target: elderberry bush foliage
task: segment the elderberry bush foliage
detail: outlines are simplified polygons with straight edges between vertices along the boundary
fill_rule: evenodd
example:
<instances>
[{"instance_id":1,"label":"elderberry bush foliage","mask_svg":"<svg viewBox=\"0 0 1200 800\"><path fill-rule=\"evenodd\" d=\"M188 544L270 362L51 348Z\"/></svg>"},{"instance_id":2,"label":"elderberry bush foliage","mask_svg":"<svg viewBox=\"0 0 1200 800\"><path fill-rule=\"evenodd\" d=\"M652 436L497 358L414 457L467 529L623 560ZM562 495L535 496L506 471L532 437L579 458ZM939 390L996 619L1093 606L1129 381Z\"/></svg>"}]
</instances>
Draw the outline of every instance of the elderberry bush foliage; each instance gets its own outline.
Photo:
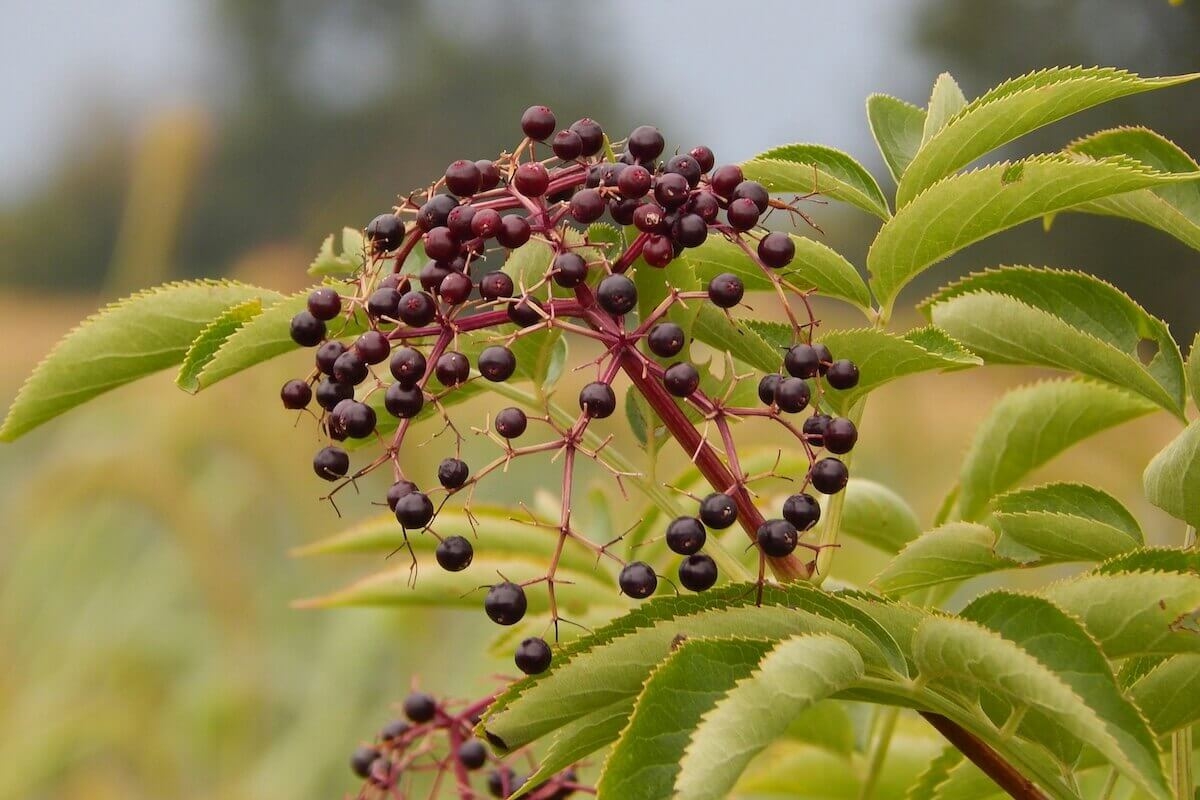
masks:
<instances>
[{"instance_id":1,"label":"elderberry bush foliage","mask_svg":"<svg viewBox=\"0 0 1200 800\"><path fill-rule=\"evenodd\" d=\"M906 285L952 254L1021 223L1068 224L1076 213L1133 219L1200 251L1200 165L1164 135L1138 127L1098 131L1050 152L997 162L992 153L1032 131L1103 102L1187 83L1198 75L1146 79L1115 68L1061 68L1021 75L970 100L949 74L938 77L924 107L881 94L867 100L868 124L897 189L889 194L851 155L817 144L784 144L737 165L720 164L707 148L674 150L652 126L615 136L587 118L564 126L541 106L525 112L511 150L486 160L463 159L368 224L327 239L310 269L318 285L292 296L232 281L183 282L145 291L105 308L63 339L23 386L0 430L8 441L106 390L173 365L179 386L193 393L278 355L305 351L276 401L316 431L312 469L334 503L374 471L385 473L378 514L300 550L304 554L408 552L420 573L401 562L305 605L443 605L482 609L499 627L492 648L522 674L482 707L470 733L497 759L532 747L539 756L512 797L549 795L564 770L595 768L597 797L643 800L771 796L978 798L1190 797L1196 698L1200 565L1197 555L1200 363L1153 314L1115 287L1080 270L1004 264L957 279L916 304L919 324L896 312ZM870 434L872 395L893 382L998 364L1054 371L1002 392L963 450L921 453L921 464L962 462L939 507L918 509L853 463ZM1140 521L1123 500L1073 474L1039 484L1029 476L1090 436L1151 414L1176 427L1141 473L1145 499L1180 521L1177 531ZM861 270L821 241L822 203L840 202L879 220ZM513 460L541 458L555 490L498 507L472 501L481 480L500 480ZM863 319L847 328L819 322L835 303ZM369 770L385 753L381 739L355 763ZM408 756L387 750L380 775ZM903 387L876 402L906 403ZM681 467L654 470L669 452Z\"/></svg>"}]
</instances>

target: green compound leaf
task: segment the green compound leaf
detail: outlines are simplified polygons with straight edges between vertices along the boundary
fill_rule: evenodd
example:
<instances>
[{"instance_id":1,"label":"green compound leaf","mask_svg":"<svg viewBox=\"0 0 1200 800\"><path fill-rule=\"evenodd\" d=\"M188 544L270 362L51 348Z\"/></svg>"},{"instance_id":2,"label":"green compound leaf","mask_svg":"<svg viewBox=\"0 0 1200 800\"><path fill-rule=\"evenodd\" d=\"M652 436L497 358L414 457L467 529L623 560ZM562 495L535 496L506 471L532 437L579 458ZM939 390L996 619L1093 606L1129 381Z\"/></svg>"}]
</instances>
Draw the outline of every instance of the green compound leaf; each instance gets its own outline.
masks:
<instances>
[{"instance_id":1,"label":"green compound leaf","mask_svg":"<svg viewBox=\"0 0 1200 800\"><path fill-rule=\"evenodd\" d=\"M1131 698L1146 716L1152 730L1159 736L1176 731L1200 721L1200 654L1189 653L1173 656L1163 661L1136 681L1130 689Z\"/></svg>"},{"instance_id":2,"label":"green compound leaf","mask_svg":"<svg viewBox=\"0 0 1200 800\"><path fill-rule=\"evenodd\" d=\"M704 718L694 734L680 765L674 797L680 800L717 800L726 796L753 757L784 732L793 719L819 701L853 684L865 671L863 660L855 648L845 641L830 635L801 635L782 641L763 660L753 675L740 681Z\"/></svg>"},{"instance_id":3,"label":"green compound leaf","mask_svg":"<svg viewBox=\"0 0 1200 800\"><path fill-rule=\"evenodd\" d=\"M1074 211L1129 218L1160 230L1200 251L1200 179L1188 182L1144 190L1091 202L1078 207ZM1078 140L1067 147L1067 151L1095 158L1103 158L1116 155L1127 155L1159 171L1184 174L1200 172L1200 166L1183 150L1160 134L1142 127L1123 127L1103 131Z\"/></svg>"},{"instance_id":4,"label":"green compound leaf","mask_svg":"<svg viewBox=\"0 0 1200 800\"><path fill-rule=\"evenodd\" d=\"M839 150L822 145L798 143L777 147L762 153L741 165L746 179L761 182L771 193L804 195L815 192L823 196L848 203L885 220L891 216L888 203L873 176L851 156Z\"/></svg>"},{"instance_id":5,"label":"green compound leaf","mask_svg":"<svg viewBox=\"0 0 1200 800\"><path fill-rule=\"evenodd\" d=\"M1038 71L1007 81L974 100L955 114L930 138L913 158L899 183L896 206L903 208L928 187L987 153L1034 130L1088 108L1122 97L1193 80L1197 75L1144 79L1126 71L1108 68L1058 68Z\"/></svg>"},{"instance_id":6,"label":"green compound leaf","mask_svg":"<svg viewBox=\"0 0 1200 800\"><path fill-rule=\"evenodd\" d=\"M598 799L648 800L669 797L680 769L680 762L694 731L705 714L741 680L751 674L772 647L771 642L760 640L729 639L709 640L686 640L650 676L617 743L606 761L597 785Z\"/></svg>"},{"instance_id":7,"label":"green compound leaf","mask_svg":"<svg viewBox=\"0 0 1200 800\"><path fill-rule=\"evenodd\" d=\"M885 94L871 94L866 102L868 120L871 131L880 152L894 180L898 183L921 146L926 117L925 109Z\"/></svg>"},{"instance_id":8,"label":"green compound leaf","mask_svg":"<svg viewBox=\"0 0 1200 800\"><path fill-rule=\"evenodd\" d=\"M845 496L840 529L841 533L873 546L885 552L896 553L921 534L920 523L912 509L900 495L884 485L865 479L851 478L844 490Z\"/></svg>"},{"instance_id":9,"label":"green compound leaf","mask_svg":"<svg viewBox=\"0 0 1200 800\"><path fill-rule=\"evenodd\" d=\"M1154 735L1139 711L1123 694L1103 653L1078 621L1044 598L1003 591L995 591L975 599L959 615L985 626L1017 645L1056 675L1103 721L1104 730L1116 745L1106 750L1098 747L1121 772L1154 795L1164 797L1169 793L1168 782L1160 761L1161 754ZM1033 711L1022 718L1017 733L1056 749L1061 741L1058 718ZM1068 763L1078 756L1079 749L1067 744L1067 751L1057 750ZM1019 709L1022 699L1016 698L1015 704Z\"/></svg>"},{"instance_id":10,"label":"green compound leaf","mask_svg":"<svg viewBox=\"0 0 1200 800\"><path fill-rule=\"evenodd\" d=\"M975 274L945 288L922 304L932 320L990 363L1025 363L1076 371L1137 392L1180 416L1186 395L1183 361L1178 348L1165 323L1147 313L1141 306L1111 285L1085 273L1024 267L1006 267ZM1155 352L1147 364L1139 357L1139 350L1148 344Z\"/></svg>"},{"instance_id":11,"label":"green compound leaf","mask_svg":"<svg viewBox=\"0 0 1200 800\"><path fill-rule=\"evenodd\" d=\"M927 107L927 113L922 132L922 144L926 143L945 127L948 122L967 106L968 102L957 82L949 73L941 73L935 81Z\"/></svg>"},{"instance_id":12,"label":"green compound leaf","mask_svg":"<svg viewBox=\"0 0 1200 800\"><path fill-rule=\"evenodd\" d=\"M550 737L549 745L541 755L537 770L528 777L520 789L511 796L515 800L526 795L538 786L540 782L577 763L593 753L617 740L633 712L636 697L629 697L604 708L598 709L561 728Z\"/></svg>"},{"instance_id":13,"label":"green compound leaf","mask_svg":"<svg viewBox=\"0 0 1200 800\"><path fill-rule=\"evenodd\" d=\"M1143 485L1146 496L1154 505L1194 526L1200 524L1200 422L1193 422L1153 458L1143 474Z\"/></svg>"},{"instance_id":14,"label":"green compound leaf","mask_svg":"<svg viewBox=\"0 0 1200 800\"><path fill-rule=\"evenodd\" d=\"M1034 488L1009 492L996 498L994 516L1003 535L1051 559L1061 561L1099 561L1139 548L1143 543L1143 535L1137 522L1118 500L1098 489L1083 484L1055 483Z\"/></svg>"},{"instance_id":15,"label":"green compound leaf","mask_svg":"<svg viewBox=\"0 0 1200 800\"><path fill-rule=\"evenodd\" d=\"M1071 446L1096 433L1153 411L1156 407L1148 401L1124 391L1099 383L1075 380L1057 380L1041 382L1013 390L1003 396L977 431L961 469L959 509L965 519L975 519L994 496L1012 487L1027 474Z\"/></svg>"},{"instance_id":16,"label":"green compound leaf","mask_svg":"<svg viewBox=\"0 0 1200 800\"><path fill-rule=\"evenodd\" d=\"M949 177L929 187L882 226L866 257L873 292L885 310L890 310L901 289L924 270L969 245L1021 223L1105 197L1185 180L1187 176L1159 173L1132 159L1114 158L1094 160L1063 154L1034 156L1014 163L1004 163Z\"/></svg>"},{"instance_id":17,"label":"green compound leaf","mask_svg":"<svg viewBox=\"0 0 1200 800\"><path fill-rule=\"evenodd\" d=\"M235 331L262 312L263 308L263 300L254 298L230 307L201 331L189 347L176 378L176 385L188 392L196 393L200 388L198 378L199 374L213 357L220 346ZM282 299L282 295L272 293L264 299L269 303Z\"/></svg>"},{"instance_id":18,"label":"green compound leaf","mask_svg":"<svg viewBox=\"0 0 1200 800\"><path fill-rule=\"evenodd\" d=\"M951 522L923 534L909 543L872 581L872 586L889 595L898 595L941 584L960 581L978 575L1021 566L1021 562L997 553L995 532L983 525L964 522Z\"/></svg>"},{"instance_id":19,"label":"green compound leaf","mask_svg":"<svg viewBox=\"0 0 1200 800\"><path fill-rule=\"evenodd\" d=\"M83 321L58 342L21 387L0 428L0 441L11 441L55 417L103 393L150 374L181 363L194 339L230 307L255 299L270 299L274 292L234 281L190 281L165 284L116 301Z\"/></svg>"}]
</instances>

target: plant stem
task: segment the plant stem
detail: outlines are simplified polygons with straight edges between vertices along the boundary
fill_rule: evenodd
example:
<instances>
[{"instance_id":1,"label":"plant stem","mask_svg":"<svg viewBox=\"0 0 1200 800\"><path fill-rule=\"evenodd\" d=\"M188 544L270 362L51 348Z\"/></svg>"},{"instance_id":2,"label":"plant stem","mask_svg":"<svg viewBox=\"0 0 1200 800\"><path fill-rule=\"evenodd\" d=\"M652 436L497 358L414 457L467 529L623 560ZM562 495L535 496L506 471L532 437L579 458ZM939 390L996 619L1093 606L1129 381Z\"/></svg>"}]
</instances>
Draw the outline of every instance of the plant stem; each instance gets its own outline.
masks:
<instances>
[{"instance_id":1,"label":"plant stem","mask_svg":"<svg viewBox=\"0 0 1200 800\"><path fill-rule=\"evenodd\" d=\"M817 554L816 567L812 580L817 586L821 585L829 573L830 567L839 537L845 502L846 491L844 490L830 497L818 545L820 549ZM865 396L850 409L848 417L857 428L860 424L865 406ZM840 457L848 469L852 466L853 451Z\"/></svg>"},{"instance_id":2,"label":"plant stem","mask_svg":"<svg viewBox=\"0 0 1200 800\"><path fill-rule=\"evenodd\" d=\"M1011 796L1017 800L1048 800L1047 796L1028 778L1002 757L981 739L948 718L937 713L922 711L921 715L968 759Z\"/></svg>"},{"instance_id":3,"label":"plant stem","mask_svg":"<svg viewBox=\"0 0 1200 800\"><path fill-rule=\"evenodd\" d=\"M1172 756L1175 796L1176 800L1193 800L1195 791L1194 780L1192 769L1192 735L1190 725L1172 734Z\"/></svg>"},{"instance_id":4,"label":"plant stem","mask_svg":"<svg viewBox=\"0 0 1200 800\"><path fill-rule=\"evenodd\" d=\"M1097 800L1110 800L1115 789L1119 776L1119 772L1114 768L1110 768L1106 781Z\"/></svg>"},{"instance_id":5,"label":"plant stem","mask_svg":"<svg viewBox=\"0 0 1200 800\"><path fill-rule=\"evenodd\" d=\"M867 770L862 782L859 794L859 800L869 800L873 793L890 746L900 712L899 706L888 706L879 710L876 719L874 736L869 749Z\"/></svg>"}]
</instances>

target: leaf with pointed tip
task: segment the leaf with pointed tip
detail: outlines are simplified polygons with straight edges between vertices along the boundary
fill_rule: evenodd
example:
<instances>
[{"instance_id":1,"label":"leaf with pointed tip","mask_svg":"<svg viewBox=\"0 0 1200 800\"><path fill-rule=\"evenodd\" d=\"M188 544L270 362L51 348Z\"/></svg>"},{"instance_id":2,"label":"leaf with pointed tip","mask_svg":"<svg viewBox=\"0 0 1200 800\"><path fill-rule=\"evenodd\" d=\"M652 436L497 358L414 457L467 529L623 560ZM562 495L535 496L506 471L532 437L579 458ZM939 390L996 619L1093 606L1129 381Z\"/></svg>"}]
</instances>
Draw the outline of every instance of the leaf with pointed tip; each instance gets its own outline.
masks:
<instances>
[{"instance_id":1,"label":"leaf with pointed tip","mask_svg":"<svg viewBox=\"0 0 1200 800\"><path fill-rule=\"evenodd\" d=\"M823 196L848 203L885 220L891 216L889 205L873 176L853 158L842 151L822 145L798 143L780 146L759 154L741 165L746 179L761 182L771 193L804 195L816 192Z\"/></svg>"},{"instance_id":2,"label":"leaf with pointed tip","mask_svg":"<svg viewBox=\"0 0 1200 800\"><path fill-rule=\"evenodd\" d=\"M120 299L87 318L60 340L34 370L19 391L0 427L0 441L11 441L55 417L114 388L182 362L193 340L215 319L223 314L229 307L256 298L270 297L273 292L239 282L206 280L170 283ZM286 322L283 335L289 336Z\"/></svg>"},{"instance_id":3,"label":"leaf with pointed tip","mask_svg":"<svg viewBox=\"0 0 1200 800\"><path fill-rule=\"evenodd\" d=\"M1055 380L1036 383L1013 390L1004 395L978 429L960 472L959 510L965 519L975 519L994 496L1010 488L1028 473L1074 444L1098 432L1151 412L1156 407L1146 400L1124 391L1100 383L1076 380Z\"/></svg>"},{"instance_id":4,"label":"leaf with pointed tip","mask_svg":"<svg viewBox=\"0 0 1200 800\"><path fill-rule=\"evenodd\" d=\"M957 82L947 71L939 75L933 86L930 99L927 106L921 141L923 145L944 128L948 122L967 106L968 102Z\"/></svg>"},{"instance_id":5,"label":"leaf with pointed tip","mask_svg":"<svg viewBox=\"0 0 1200 800\"><path fill-rule=\"evenodd\" d=\"M1097 574L1110 574L1151 571L1189 573L1200 573L1200 551L1193 549L1183 549L1163 547L1144 547L1112 558L1096 566L1093 571Z\"/></svg>"},{"instance_id":6,"label":"leaf with pointed tip","mask_svg":"<svg viewBox=\"0 0 1200 800\"><path fill-rule=\"evenodd\" d=\"M1151 728L1160 736L1200 722L1200 654L1188 653L1173 656L1163 661L1135 682L1130 689L1132 699L1146 716Z\"/></svg>"},{"instance_id":7,"label":"leaf with pointed tip","mask_svg":"<svg viewBox=\"0 0 1200 800\"><path fill-rule=\"evenodd\" d=\"M264 292L264 298L252 298L244 302L231 306L204 328L189 347L175 380L177 387L193 393L199 390L198 375L215 354L220 345L236 330L263 311L263 299L270 303L282 299L282 295Z\"/></svg>"},{"instance_id":8,"label":"leaf with pointed tip","mask_svg":"<svg viewBox=\"0 0 1200 800\"><path fill-rule=\"evenodd\" d=\"M870 129L880 152L894 180L898 182L921 146L926 117L925 109L885 94L871 94L867 100L867 113Z\"/></svg>"},{"instance_id":9,"label":"leaf with pointed tip","mask_svg":"<svg viewBox=\"0 0 1200 800\"><path fill-rule=\"evenodd\" d=\"M929 763L927 767L920 775L915 783L910 786L905 796L905 800L942 800L943 796L941 790L950 780L955 767L964 761L963 753L952 747L944 749L939 756Z\"/></svg>"},{"instance_id":10,"label":"leaf with pointed tip","mask_svg":"<svg viewBox=\"0 0 1200 800\"><path fill-rule=\"evenodd\" d=\"M575 764L595 752L617 740L626 725L633 710L636 697L631 696L606 707L598 709L568 724L554 733L539 761L538 767L525 781L520 789L511 796L513 800L524 796L538 787L542 781Z\"/></svg>"},{"instance_id":11,"label":"leaf with pointed tip","mask_svg":"<svg viewBox=\"0 0 1200 800\"><path fill-rule=\"evenodd\" d=\"M872 585L888 595L910 593L917 590L950 582L958 582L977 575L1021 566L1020 562L996 553L996 534L987 526L964 522L951 522L923 534L909 543L872 581Z\"/></svg>"},{"instance_id":12,"label":"leaf with pointed tip","mask_svg":"<svg viewBox=\"0 0 1200 800\"><path fill-rule=\"evenodd\" d=\"M1087 485L1071 483L1053 483L1030 489L1012 491L996 498L994 516L1003 535L1051 559L1061 561L1100 561L1140 547L1143 542L1142 532L1136 521L1120 502L1107 493Z\"/></svg>"},{"instance_id":13,"label":"leaf with pointed tip","mask_svg":"<svg viewBox=\"0 0 1200 800\"><path fill-rule=\"evenodd\" d=\"M1188 351L1188 355L1185 369L1188 386L1193 402L1200 408L1200 350L1196 349L1200 341L1200 331L1193 339Z\"/></svg>"},{"instance_id":14,"label":"leaf with pointed tip","mask_svg":"<svg viewBox=\"0 0 1200 800\"><path fill-rule=\"evenodd\" d=\"M1126 71L1109 68L1058 68L1038 71L1007 81L975 99L951 118L916 154L899 184L896 206L904 207L931 185L989 152L1034 130L1083 110L1121 97L1187 82L1194 79L1196 75L1144 79Z\"/></svg>"},{"instance_id":15,"label":"leaf with pointed tip","mask_svg":"<svg viewBox=\"0 0 1200 800\"><path fill-rule=\"evenodd\" d=\"M740 361L758 370L766 372L779 372L782 366L783 352L781 348L770 342L759 333L759 324L753 321L739 320L735 321L710 303L700 304L692 332L695 339L727 352Z\"/></svg>"},{"instance_id":16,"label":"leaf with pointed tip","mask_svg":"<svg viewBox=\"0 0 1200 800\"><path fill-rule=\"evenodd\" d=\"M749 676L773 646L766 640L727 639L689 639L681 644L650 676L637 700L631 716L605 763L597 785L597 799L653 800L670 796L685 751L694 731L706 713L741 680Z\"/></svg>"},{"instance_id":17,"label":"leaf with pointed tip","mask_svg":"<svg viewBox=\"0 0 1200 800\"><path fill-rule=\"evenodd\" d=\"M1067 154L1038 155L1013 163L996 164L946 178L925 190L883 225L867 253L867 264L871 288L884 309L890 309L901 289L923 271L969 245L1021 223L1105 197L1180 181L1184 176L1159 173L1132 159L1087 160Z\"/></svg>"},{"instance_id":18,"label":"leaf with pointed tip","mask_svg":"<svg viewBox=\"0 0 1200 800\"><path fill-rule=\"evenodd\" d=\"M1143 484L1146 497L1156 506L1193 526L1200 526L1200 432L1200 422L1193 422L1154 457L1144 471Z\"/></svg>"},{"instance_id":19,"label":"leaf with pointed tip","mask_svg":"<svg viewBox=\"0 0 1200 800\"><path fill-rule=\"evenodd\" d=\"M694 733L681 762L674 796L679 800L714 800L725 797L753 757L784 731L792 719L817 702L849 686L864 674L864 663L856 648L832 635L803 635L784 640L765 657L753 675L740 681L704 718Z\"/></svg>"},{"instance_id":20,"label":"leaf with pointed tip","mask_svg":"<svg viewBox=\"0 0 1200 800\"><path fill-rule=\"evenodd\" d=\"M1132 219L1163 231L1193 248L1200 250L1200 179L1184 183L1139 191L1095 201L1077 207L1074 211ZM1126 127L1102 131L1075 141L1067 147L1067 151L1096 158L1125 154L1159 171L1184 174L1200 172L1200 166L1183 150L1160 134L1142 127Z\"/></svg>"},{"instance_id":21,"label":"leaf with pointed tip","mask_svg":"<svg viewBox=\"0 0 1200 800\"><path fill-rule=\"evenodd\" d=\"M974 274L944 288L921 304L930 318L990 363L1024 363L1077 371L1137 392L1181 416L1185 400L1185 382L1182 356L1165 323L1151 315L1124 293L1104 281L1082 272L1020 267L1005 267ZM1153 357L1145 363L1139 353L1145 344L1154 348Z\"/></svg>"},{"instance_id":22,"label":"leaf with pointed tip","mask_svg":"<svg viewBox=\"0 0 1200 800\"><path fill-rule=\"evenodd\" d=\"M318 277L340 277L352 275L365 266L365 245L363 233L357 229L345 227L341 235L341 252L334 253L334 241L336 235L331 233L323 242L318 254L308 268L308 274Z\"/></svg>"}]
</instances>

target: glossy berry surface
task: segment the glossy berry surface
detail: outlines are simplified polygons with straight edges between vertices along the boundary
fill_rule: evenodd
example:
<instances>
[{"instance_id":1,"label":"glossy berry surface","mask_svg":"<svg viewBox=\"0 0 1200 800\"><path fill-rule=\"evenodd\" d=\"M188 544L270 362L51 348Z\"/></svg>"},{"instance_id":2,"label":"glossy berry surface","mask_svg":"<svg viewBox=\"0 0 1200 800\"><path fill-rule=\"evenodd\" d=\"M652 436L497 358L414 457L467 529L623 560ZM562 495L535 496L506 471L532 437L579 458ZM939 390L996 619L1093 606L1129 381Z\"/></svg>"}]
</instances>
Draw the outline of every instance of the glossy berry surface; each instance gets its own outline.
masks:
<instances>
[{"instance_id":1,"label":"glossy berry surface","mask_svg":"<svg viewBox=\"0 0 1200 800\"><path fill-rule=\"evenodd\" d=\"M317 320L328 321L336 317L341 311L342 306L339 294L333 289L329 287L321 287L310 293L307 299L307 309Z\"/></svg>"},{"instance_id":2,"label":"glossy berry surface","mask_svg":"<svg viewBox=\"0 0 1200 800\"><path fill-rule=\"evenodd\" d=\"M594 382L587 385L580 391L579 400L580 409L590 418L597 419L603 419L612 415L616 407L616 396L611 386L601 382Z\"/></svg>"},{"instance_id":3,"label":"glossy berry surface","mask_svg":"<svg viewBox=\"0 0 1200 800\"><path fill-rule=\"evenodd\" d=\"M513 375L517 367L517 359L510 349L502 345L493 345L486 348L480 353L477 364L480 374L487 380L493 382L504 382Z\"/></svg>"},{"instance_id":4,"label":"glossy berry surface","mask_svg":"<svg viewBox=\"0 0 1200 800\"><path fill-rule=\"evenodd\" d=\"M406 717L413 722L418 724L429 722L437 715L437 703L434 697L428 694L419 692L413 692L407 696L403 702L403 711Z\"/></svg>"},{"instance_id":5,"label":"glossy berry surface","mask_svg":"<svg viewBox=\"0 0 1200 800\"><path fill-rule=\"evenodd\" d=\"M313 461L314 472L320 477L326 480L333 481L345 476L349 469L349 457L345 450L337 447L330 446L324 448L317 453Z\"/></svg>"},{"instance_id":6,"label":"glossy berry surface","mask_svg":"<svg viewBox=\"0 0 1200 800\"><path fill-rule=\"evenodd\" d=\"M666 358L674 357L682 351L686 341L686 336L683 330L679 325L669 322L662 322L654 325L649 331L646 339L647 345L651 352L659 357Z\"/></svg>"},{"instance_id":7,"label":"glossy berry surface","mask_svg":"<svg viewBox=\"0 0 1200 800\"><path fill-rule=\"evenodd\" d=\"M625 276L616 274L605 277L598 285L596 295L599 305L610 314L617 315L622 315L631 311L636 307L638 295L636 286L632 280Z\"/></svg>"},{"instance_id":8,"label":"glossy berry surface","mask_svg":"<svg viewBox=\"0 0 1200 800\"><path fill-rule=\"evenodd\" d=\"M443 386L452 387L463 383L469 378L470 364L466 356L457 352L448 352L441 355L435 365L435 374L438 380Z\"/></svg>"},{"instance_id":9,"label":"glossy berry surface","mask_svg":"<svg viewBox=\"0 0 1200 800\"><path fill-rule=\"evenodd\" d=\"M395 249L400 245L404 232L403 222L394 214L389 213L379 215L370 221L365 229L366 237L376 251L387 252Z\"/></svg>"},{"instance_id":10,"label":"glossy berry surface","mask_svg":"<svg viewBox=\"0 0 1200 800\"><path fill-rule=\"evenodd\" d=\"M835 418L830 420L824 431L823 442L825 449L834 454L842 454L849 453L857 442L858 436L857 428L851 420L844 418Z\"/></svg>"},{"instance_id":11,"label":"glossy berry surface","mask_svg":"<svg viewBox=\"0 0 1200 800\"><path fill-rule=\"evenodd\" d=\"M471 542L462 536L457 535L444 538L437 546L435 550L435 556L438 563L445 570L451 572L458 572L464 570L470 565L473 558L474 552Z\"/></svg>"},{"instance_id":12,"label":"glossy berry surface","mask_svg":"<svg viewBox=\"0 0 1200 800\"><path fill-rule=\"evenodd\" d=\"M757 395L760 401L766 405L771 405L775 403L775 397L779 384L783 380L783 376L777 373L769 373L761 378L757 387Z\"/></svg>"},{"instance_id":13,"label":"glossy berry surface","mask_svg":"<svg viewBox=\"0 0 1200 800\"><path fill-rule=\"evenodd\" d=\"M527 415L521 409L514 407L509 407L497 413L494 423L494 428L499 435L507 439L519 438L525 431L528 423Z\"/></svg>"},{"instance_id":14,"label":"glossy berry surface","mask_svg":"<svg viewBox=\"0 0 1200 800\"><path fill-rule=\"evenodd\" d=\"M462 487L466 482L471 472L466 462L458 458L446 458L440 462L437 472L438 481L446 489L456 489Z\"/></svg>"},{"instance_id":15,"label":"glossy berry surface","mask_svg":"<svg viewBox=\"0 0 1200 800\"><path fill-rule=\"evenodd\" d=\"M681 555L689 555L697 553L705 544L707 535L704 525L698 518L682 516L675 519L668 525L665 536L667 545L671 551Z\"/></svg>"},{"instance_id":16,"label":"glossy berry surface","mask_svg":"<svg viewBox=\"0 0 1200 800\"><path fill-rule=\"evenodd\" d=\"M835 360L829 367L825 375L826 382L834 389L843 390L855 387L859 381L859 371L857 366L848 359Z\"/></svg>"},{"instance_id":17,"label":"glossy berry surface","mask_svg":"<svg viewBox=\"0 0 1200 800\"><path fill-rule=\"evenodd\" d=\"M764 522L758 529L756 535L757 542L762 552L769 556L779 558L789 556L798 545L799 537L796 527L785 519L772 519Z\"/></svg>"},{"instance_id":18,"label":"glossy berry surface","mask_svg":"<svg viewBox=\"0 0 1200 800\"><path fill-rule=\"evenodd\" d=\"M550 667L552 660L552 651L546 641L540 638L533 637L522 640L516 651L514 660L517 667L524 673L528 675L533 675L543 673Z\"/></svg>"},{"instance_id":19,"label":"glossy berry surface","mask_svg":"<svg viewBox=\"0 0 1200 800\"><path fill-rule=\"evenodd\" d=\"M395 516L404 529L413 530L423 529L434 517L434 507L431 499L424 493L417 491L405 495L397 500L395 507Z\"/></svg>"},{"instance_id":20,"label":"glossy berry surface","mask_svg":"<svg viewBox=\"0 0 1200 800\"><path fill-rule=\"evenodd\" d=\"M782 510L783 518L793 525L799 531L805 531L812 527L820 519L821 509L815 498L806 493L798 493L790 496L785 500Z\"/></svg>"},{"instance_id":21,"label":"glossy berry surface","mask_svg":"<svg viewBox=\"0 0 1200 800\"><path fill-rule=\"evenodd\" d=\"M663 383L668 392L677 397L683 398L691 395L698 389L700 380L699 372L691 363L681 362L669 366L663 373Z\"/></svg>"},{"instance_id":22,"label":"glossy berry surface","mask_svg":"<svg viewBox=\"0 0 1200 800\"><path fill-rule=\"evenodd\" d=\"M744 295L745 287L741 279L731 273L723 273L710 280L708 287L708 296L711 302L723 309L730 309L740 303Z\"/></svg>"},{"instance_id":23,"label":"glossy berry surface","mask_svg":"<svg viewBox=\"0 0 1200 800\"><path fill-rule=\"evenodd\" d=\"M485 611L490 619L495 623L506 626L515 624L523 618L527 609L527 599L523 588L515 583L505 581L495 585L490 588L485 598L484 605Z\"/></svg>"},{"instance_id":24,"label":"glossy berry surface","mask_svg":"<svg viewBox=\"0 0 1200 800\"><path fill-rule=\"evenodd\" d=\"M543 141L554 133L556 126L556 119L554 113L547 107L543 105L530 106L523 114L520 123L521 129L526 136L537 141Z\"/></svg>"},{"instance_id":25,"label":"glossy berry surface","mask_svg":"<svg viewBox=\"0 0 1200 800\"><path fill-rule=\"evenodd\" d=\"M314 347L322 341L326 332L325 322L315 317L311 312L306 310L299 313L292 318L290 328L290 334L293 341L303 347Z\"/></svg>"},{"instance_id":26,"label":"glossy berry surface","mask_svg":"<svg viewBox=\"0 0 1200 800\"><path fill-rule=\"evenodd\" d=\"M797 378L812 378L818 374L819 362L818 353L810 344L797 344L789 349L785 355L784 362L785 368L790 375Z\"/></svg>"},{"instance_id":27,"label":"glossy berry surface","mask_svg":"<svg viewBox=\"0 0 1200 800\"><path fill-rule=\"evenodd\" d=\"M799 378L790 377L781 380L776 388L775 395L775 402L780 410L790 413L796 413L806 408L810 400L811 392L806 381Z\"/></svg>"},{"instance_id":28,"label":"glossy berry surface","mask_svg":"<svg viewBox=\"0 0 1200 800\"><path fill-rule=\"evenodd\" d=\"M700 506L699 517L705 526L715 529L724 529L729 527L737 520L737 510L735 502L730 495L723 493L712 493L705 497L701 502Z\"/></svg>"},{"instance_id":29,"label":"glossy berry surface","mask_svg":"<svg viewBox=\"0 0 1200 800\"><path fill-rule=\"evenodd\" d=\"M307 407L312 398L312 389L305 381L294 379L285 383L281 389L280 394L282 402L286 409L297 410Z\"/></svg>"},{"instance_id":30,"label":"glossy berry surface","mask_svg":"<svg viewBox=\"0 0 1200 800\"><path fill-rule=\"evenodd\" d=\"M701 592L710 588L715 584L718 577L718 570L715 561L709 556L705 554L694 554L686 557L680 564L678 570L679 583L685 588L694 592Z\"/></svg>"},{"instance_id":31,"label":"glossy berry surface","mask_svg":"<svg viewBox=\"0 0 1200 800\"><path fill-rule=\"evenodd\" d=\"M835 494L845 488L849 476L848 470L842 461L831 456L817 461L810 470L810 478L812 486L818 491L824 494Z\"/></svg>"},{"instance_id":32,"label":"glossy berry surface","mask_svg":"<svg viewBox=\"0 0 1200 800\"><path fill-rule=\"evenodd\" d=\"M624 566L621 571L618 580L619 585L623 593L635 599L643 599L652 595L657 588L658 579L652 567L644 562L634 561Z\"/></svg>"}]
</instances>

